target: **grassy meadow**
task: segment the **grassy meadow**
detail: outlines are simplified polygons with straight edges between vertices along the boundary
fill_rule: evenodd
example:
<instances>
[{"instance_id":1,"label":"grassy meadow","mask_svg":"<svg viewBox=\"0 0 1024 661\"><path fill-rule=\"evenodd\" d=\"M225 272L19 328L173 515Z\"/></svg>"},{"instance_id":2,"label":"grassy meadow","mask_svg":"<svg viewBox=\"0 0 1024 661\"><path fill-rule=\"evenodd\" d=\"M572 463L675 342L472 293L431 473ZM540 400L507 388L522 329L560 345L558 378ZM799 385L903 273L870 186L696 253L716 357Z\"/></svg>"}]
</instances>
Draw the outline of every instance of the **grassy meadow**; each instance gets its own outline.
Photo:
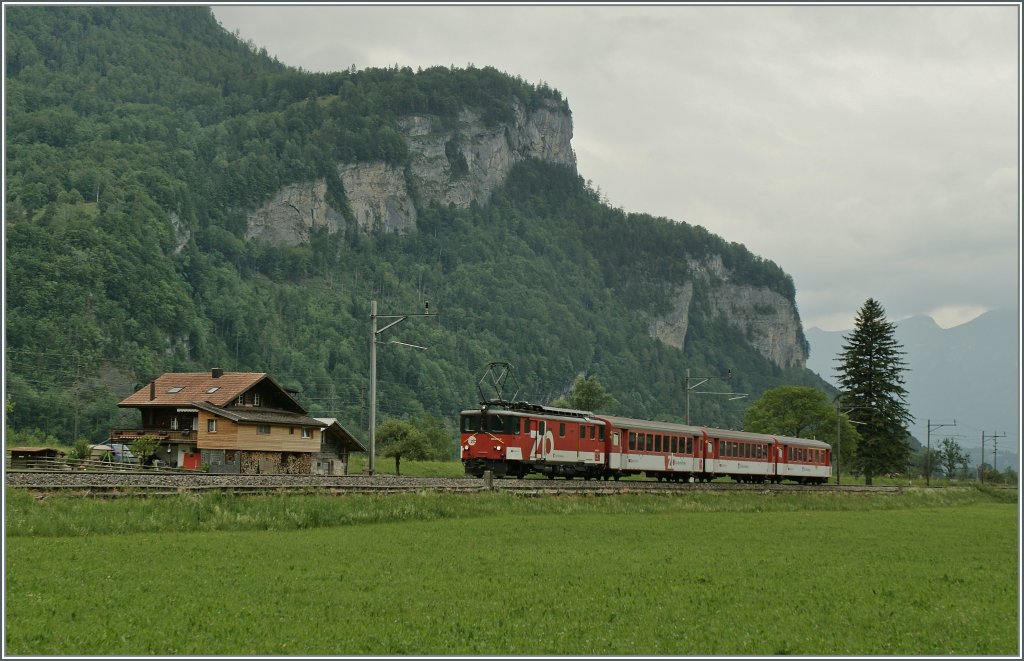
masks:
<instances>
[{"instance_id":1,"label":"grassy meadow","mask_svg":"<svg viewBox=\"0 0 1024 661\"><path fill-rule=\"evenodd\" d=\"M228 496L215 494L94 501L51 496L39 501L16 489L6 490L6 654L23 655L1016 655L1019 648L1018 509L1016 491L961 489L906 489L903 494L780 494L695 492L669 496L525 497L499 493L318 496Z\"/></svg>"}]
</instances>

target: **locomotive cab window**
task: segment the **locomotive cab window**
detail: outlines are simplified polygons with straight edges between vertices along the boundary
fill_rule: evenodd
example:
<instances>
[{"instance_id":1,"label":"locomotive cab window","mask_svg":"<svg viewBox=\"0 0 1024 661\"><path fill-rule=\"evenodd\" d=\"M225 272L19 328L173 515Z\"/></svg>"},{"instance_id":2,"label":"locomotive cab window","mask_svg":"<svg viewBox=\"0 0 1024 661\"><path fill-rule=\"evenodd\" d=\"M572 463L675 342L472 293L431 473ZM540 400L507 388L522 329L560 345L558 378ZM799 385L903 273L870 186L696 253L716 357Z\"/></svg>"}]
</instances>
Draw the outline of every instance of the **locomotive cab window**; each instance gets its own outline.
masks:
<instances>
[{"instance_id":1,"label":"locomotive cab window","mask_svg":"<svg viewBox=\"0 0 1024 661\"><path fill-rule=\"evenodd\" d=\"M495 415L488 415L482 430L493 433L511 433L513 423L516 419L511 416Z\"/></svg>"},{"instance_id":2,"label":"locomotive cab window","mask_svg":"<svg viewBox=\"0 0 1024 661\"><path fill-rule=\"evenodd\" d=\"M479 431L480 417L479 415L464 415L462 418L462 423L461 428L463 432L472 433Z\"/></svg>"}]
</instances>

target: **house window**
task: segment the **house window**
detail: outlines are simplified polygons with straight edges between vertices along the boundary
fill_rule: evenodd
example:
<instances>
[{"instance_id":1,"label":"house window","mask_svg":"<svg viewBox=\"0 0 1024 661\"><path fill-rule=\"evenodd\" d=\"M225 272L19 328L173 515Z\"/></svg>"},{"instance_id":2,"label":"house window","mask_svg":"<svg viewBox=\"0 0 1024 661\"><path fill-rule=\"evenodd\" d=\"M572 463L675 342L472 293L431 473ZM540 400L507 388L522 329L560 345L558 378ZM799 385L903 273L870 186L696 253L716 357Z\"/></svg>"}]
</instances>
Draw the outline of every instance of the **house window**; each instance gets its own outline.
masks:
<instances>
[{"instance_id":1,"label":"house window","mask_svg":"<svg viewBox=\"0 0 1024 661\"><path fill-rule=\"evenodd\" d=\"M257 433L267 435L265 434L270 434L270 424L258 424L257 427Z\"/></svg>"},{"instance_id":2,"label":"house window","mask_svg":"<svg viewBox=\"0 0 1024 661\"><path fill-rule=\"evenodd\" d=\"M311 438L311 432L310 428L306 427L303 427L302 430L301 437L305 439Z\"/></svg>"},{"instance_id":3,"label":"house window","mask_svg":"<svg viewBox=\"0 0 1024 661\"><path fill-rule=\"evenodd\" d=\"M217 429L217 420L212 418L208 420L207 429L208 433L216 433Z\"/></svg>"},{"instance_id":4,"label":"house window","mask_svg":"<svg viewBox=\"0 0 1024 661\"><path fill-rule=\"evenodd\" d=\"M206 391L208 395L214 393L221 388L217 387L211 387Z\"/></svg>"},{"instance_id":5,"label":"house window","mask_svg":"<svg viewBox=\"0 0 1024 661\"><path fill-rule=\"evenodd\" d=\"M244 404L244 394L237 396L237 398L235 404L239 406L245 405Z\"/></svg>"},{"instance_id":6,"label":"house window","mask_svg":"<svg viewBox=\"0 0 1024 661\"><path fill-rule=\"evenodd\" d=\"M259 393L253 393L253 406L260 406L261 402L261 398Z\"/></svg>"},{"instance_id":7,"label":"house window","mask_svg":"<svg viewBox=\"0 0 1024 661\"><path fill-rule=\"evenodd\" d=\"M167 392L171 394L175 394L181 392L183 389L183 387L172 387L168 388Z\"/></svg>"},{"instance_id":8,"label":"house window","mask_svg":"<svg viewBox=\"0 0 1024 661\"><path fill-rule=\"evenodd\" d=\"M171 419L170 425L170 429L173 430L178 430L179 425L177 416Z\"/></svg>"}]
</instances>

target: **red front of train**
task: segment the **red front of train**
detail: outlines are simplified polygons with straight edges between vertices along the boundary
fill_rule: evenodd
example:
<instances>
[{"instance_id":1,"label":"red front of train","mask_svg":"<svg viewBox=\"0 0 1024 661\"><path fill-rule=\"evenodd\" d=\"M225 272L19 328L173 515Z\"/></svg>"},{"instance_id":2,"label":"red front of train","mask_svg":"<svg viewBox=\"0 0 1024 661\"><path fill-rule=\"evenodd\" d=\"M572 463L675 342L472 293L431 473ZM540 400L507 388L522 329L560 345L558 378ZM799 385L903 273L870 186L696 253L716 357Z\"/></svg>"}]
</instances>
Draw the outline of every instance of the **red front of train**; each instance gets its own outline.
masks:
<instances>
[{"instance_id":1,"label":"red front of train","mask_svg":"<svg viewBox=\"0 0 1024 661\"><path fill-rule=\"evenodd\" d=\"M548 476L596 478L606 474L605 423L588 412L533 405L523 402L486 402L479 409L462 411L460 415L461 457L467 474L480 477L488 470L496 477L509 475L521 478L530 473L540 473Z\"/></svg>"}]
</instances>

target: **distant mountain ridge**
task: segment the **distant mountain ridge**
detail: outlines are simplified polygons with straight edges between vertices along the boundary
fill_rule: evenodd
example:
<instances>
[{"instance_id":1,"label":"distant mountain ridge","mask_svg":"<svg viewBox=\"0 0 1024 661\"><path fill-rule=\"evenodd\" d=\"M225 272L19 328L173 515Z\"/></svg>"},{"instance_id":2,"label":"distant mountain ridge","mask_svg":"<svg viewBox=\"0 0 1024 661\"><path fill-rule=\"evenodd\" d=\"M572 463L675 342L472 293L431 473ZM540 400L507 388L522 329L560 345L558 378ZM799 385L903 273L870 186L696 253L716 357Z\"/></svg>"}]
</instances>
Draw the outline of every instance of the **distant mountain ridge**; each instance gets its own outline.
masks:
<instances>
[{"instance_id":1,"label":"distant mountain ridge","mask_svg":"<svg viewBox=\"0 0 1024 661\"><path fill-rule=\"evenodd\" d=\"M967 323L944 330L929 316L915 316L896 322L896 338L906 352L905 359L910 370L906 375L909 409L915 420L910 432L925 446L927 440L927 424L932 422L931 444L933 448L945 437L953 437L968 453L973 464L980 461L982 431L986 433L985 462L993 464L991 433L1007 434L998 438L996 464L999 469L1019 464L1020 393L1019 353L1019 313L1015 310L994 310L986 313ZM849 331L825 331L812 326L805 333L811 348L806 367L836 386L835 360ZM950 423L955 419L958 425L935 428L935 424Z\"/></svg>"}]
</instances>

